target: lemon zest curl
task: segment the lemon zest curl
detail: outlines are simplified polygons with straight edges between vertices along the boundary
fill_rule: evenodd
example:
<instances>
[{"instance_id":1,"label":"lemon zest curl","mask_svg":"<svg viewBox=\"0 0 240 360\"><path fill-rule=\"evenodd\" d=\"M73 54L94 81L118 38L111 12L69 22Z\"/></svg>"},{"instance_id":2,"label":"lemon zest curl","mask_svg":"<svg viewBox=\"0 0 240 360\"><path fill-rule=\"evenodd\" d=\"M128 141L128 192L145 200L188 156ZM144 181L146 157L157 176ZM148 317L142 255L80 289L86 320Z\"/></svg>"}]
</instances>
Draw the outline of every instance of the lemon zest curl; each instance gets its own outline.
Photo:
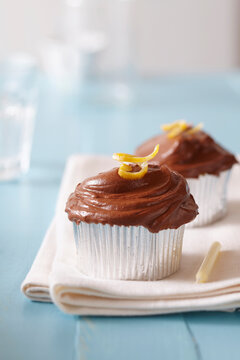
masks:
<instances>
[{"instance_id":1,"label":"lemon zest curl","mask_svg":"<svg viewBox=\"0 0 240 360\"><path fill-rule=\"evenodd\" d=\"M146 174L148 170L148 166L147 162L151 160L151 159L155 157L159 150L159 145L156 145L153 152L147 156L143 157L138 157L133 155L122 153L114 153L113 155L113 159L118 161L122 163L121 164L118 171L119 176L125 179L131 180L135 180L140 179ZM140 170L136 172L132 172L132 167L129 163L138 165L141 169Z\"/></svg>"},{"instance_id":2,"label":"lemon zest curl","mask_svg":"<svg viewBox=\"0 0 240 360\"><path fill-rule=\"evenodd\" d=\"M163 131L167 132L167 137L171 139L174 138L184 132L188 134L193 134L201 130L204 124L200 123L195 127L191 127L185 120L179 120L169 124L165 124L161 127Z\"/></svg>"}]
</instances>

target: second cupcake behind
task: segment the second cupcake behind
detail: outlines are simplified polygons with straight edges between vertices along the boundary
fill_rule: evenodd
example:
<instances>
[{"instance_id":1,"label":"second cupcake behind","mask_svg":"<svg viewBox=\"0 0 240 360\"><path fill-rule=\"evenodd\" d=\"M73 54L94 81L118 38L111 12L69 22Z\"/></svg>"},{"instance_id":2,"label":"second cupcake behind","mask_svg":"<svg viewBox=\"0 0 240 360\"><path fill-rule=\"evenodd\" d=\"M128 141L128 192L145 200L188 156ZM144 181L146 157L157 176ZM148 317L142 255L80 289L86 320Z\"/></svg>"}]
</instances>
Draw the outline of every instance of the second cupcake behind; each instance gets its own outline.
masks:
<instances>
[{"instance_id":1,"label":"second cupcake behind","mask_svg":"<svg viewBox=\"0 0 240 360\"><path fill-rule=\"evenodd\" d=\"M194 127L182 120L163 126L164 133L150 139L136 149L136 156L143 156L157 143L161 146L157 156L150 162L160 165L164 164L183 175L187 180L191 191L199 207L199 216L189 226L203 226L221 218L226 214L226 190L231 168L237 161L233 154L230 153L214 141L214 139L205 132L201 130L201 125Z\"/></svg>"}]
</instances>

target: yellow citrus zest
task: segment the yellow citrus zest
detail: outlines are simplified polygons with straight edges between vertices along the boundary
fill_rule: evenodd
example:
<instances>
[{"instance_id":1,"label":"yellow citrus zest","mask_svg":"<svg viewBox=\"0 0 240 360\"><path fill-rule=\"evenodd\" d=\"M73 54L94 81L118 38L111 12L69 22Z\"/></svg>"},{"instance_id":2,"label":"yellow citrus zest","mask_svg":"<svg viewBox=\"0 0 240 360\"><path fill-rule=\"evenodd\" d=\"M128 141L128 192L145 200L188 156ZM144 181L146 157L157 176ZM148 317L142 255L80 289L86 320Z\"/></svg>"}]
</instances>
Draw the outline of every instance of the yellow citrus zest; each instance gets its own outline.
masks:
<instances>
[{"instance_id":1,"label":"yellow citrus zest","mask_svg":"<svg viewBox=\"0 0 240 360\"><path fill-rule=\"evenodd\" d=\"M166 132L167 132L167 137L170 138L174 138L182 133L186 131L187 134L193 134L201 130L203 126L203 124L201 123L194 127L191 127L189 130L190 125L184 120L179 120L170 124L166 124L162 126L162 130Z\"/></svg>"},{"instance_id":2,"label":"yellow citrus zest","mask_svg":"<svg viewBox=\"0 0 240 360\"><path fill-rule=\"evenodd\" d=\"M125 179L132 180L141 179L147 173L148 169L148 165L147 163L143 163L140 165L141 169L141 170L137 172L130 172L132 171L132 167L128 165L131 169L130 171L126 171L124 167L125 165L126 164L122 164L119 169L118 172L118 173L121 177Z\"/></svg>"},{"instance_id":3,"label":"yellow citrus zest","mask_svg":"<svg viewBox=\"0 0 240 360\"><path fill-rule=\"evenodd\" d=\"M127 164L123 163L120 165L121 171L129 172L132 171L132 166L131 166Z\"/></svg>"},{"instance_id":4,"label":"yellow citrus zest","mask_svg":"<svg viewBox=\"0 0 240 360\"><path fill-rule=\"evenodd\" d=\"M203 123L200 123L186 132L189 134L193 134L199 131L203 128Z\"/></svg>"},{"instance_id":5,"label":"yellow citrus zest","mask_svg":"<svg viewBox=\"0 0 240 360\"><path fill-rule=\"evenodd\" d=\"M133 155L122 153L114 153L113 155L113 159L118 161L122 163L121 164L118 171L119 176L120 176L125 179L132 180L140 179L146 174L148 170L148 166L147 162L150 160L158 153L159 149L159 145L156 145L153 152L147 156L143 157L137 157ZM132 167L129 163L138 165L138 166L142 169L136 172L132 172Z\"/></svg>"},{"instance_id":6,"label":"yellow citrus zest","mask_svg":"<svg viewBox=\"0 0 240 360\"><path fill-rule=\"evenodd\" d=\"M163 131L167 132L168 139L169 138L173 138L177 136L187 129L188 127L188 125L186 121L184 120L179 120L170 124L166 124L162 126Z\"/></svg>"},{"instance_id":7,"label":"yellow citrus zest","mask_svg":"<svg viewBox=\"0 0 240 360\"><path fill-rule=\"evenodd\" d=\"M183 132L188 128L188 125L185 123L181 123L183 124L180 124L174 128L168 133L168 137L171 138L173 138L179 135Z\"/></svg>"},{"instance_id":8,"label":"yellow citrus zest","mask_svg":"<svg viewBox=\"0 0 240 360\"><path fill-rule=\"evenodd\" d=\"M185 126L187 124L185 120L178 120L170 124L165 124L161 126L162 130L166 132L168 132L172 130L177 127L181 126Z\"/></svg>"},{"instance_id":9,"label":"yellow citrus zest","mask_svg":"<svg viewBox=\"0 0 240 360\"><path fill-rule=\"evenodd\" d=\"M143 157L137 157L134 155L127 154L123 153L114 153L113 155L113 159L119 161L119 162L136 163L134 164L144 163L150 160L154 157L155 157L159 150L159 145L156 145L153 152L147 156Z\"/></svg>"}]
</instances>

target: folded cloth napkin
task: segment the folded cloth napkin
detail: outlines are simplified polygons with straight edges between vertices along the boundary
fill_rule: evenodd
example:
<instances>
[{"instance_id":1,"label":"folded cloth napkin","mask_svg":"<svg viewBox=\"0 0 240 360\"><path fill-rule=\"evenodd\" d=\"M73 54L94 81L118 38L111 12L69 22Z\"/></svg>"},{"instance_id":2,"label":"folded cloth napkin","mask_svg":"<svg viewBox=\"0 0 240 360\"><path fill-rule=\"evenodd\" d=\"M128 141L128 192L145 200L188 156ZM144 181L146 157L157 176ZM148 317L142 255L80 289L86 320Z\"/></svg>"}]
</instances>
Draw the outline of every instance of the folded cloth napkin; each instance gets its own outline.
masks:
<instances>
[{"instance_id":1,"label":"folded cloth napkin","mask_svg":"<svg viewBox=\"0 0 240 360\"><path fill-rule=\"evenodd\" d=\"M108 169L116 165L110 157L77 155L71 157L67 164L60 191L56 209L56 214L47 232L41 247L31 268L22 285L22 291L28 298L38 301L52 301L63 311L70 314L101 315L143 315L202 310L225 310L240 307L240 188L239 184L240 176L240 166L234 167L229 186L229 192L228 215L221 221L203 228L186 229L183 244L183 253L180 271L163 280L150 282L144 281L101 280L87 277L80 273L76 265L77 260L72 225L64 211L66 200L77 184L84 178ZM222 243L222 250L208 283L200 284L195 284L195 275L210 246L215 240Z\"/></svg>"}]
</instances>

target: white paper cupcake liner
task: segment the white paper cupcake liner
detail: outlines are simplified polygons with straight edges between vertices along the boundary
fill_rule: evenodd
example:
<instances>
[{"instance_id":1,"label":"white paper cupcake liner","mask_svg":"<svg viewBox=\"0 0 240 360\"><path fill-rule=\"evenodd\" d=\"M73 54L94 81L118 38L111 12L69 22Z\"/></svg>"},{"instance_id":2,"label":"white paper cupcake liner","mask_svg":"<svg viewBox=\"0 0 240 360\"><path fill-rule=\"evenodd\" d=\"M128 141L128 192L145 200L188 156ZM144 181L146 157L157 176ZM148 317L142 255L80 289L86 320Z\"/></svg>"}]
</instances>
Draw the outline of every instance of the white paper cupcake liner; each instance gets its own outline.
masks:
<instances>
[{"instance_id":1,"label":"white paper cupcake liner","mask_svg":"<svg viewBox=\"0 0 240 360\"><path fill-rule=\"evenodd\" d=\"M221 172L219 176L209 175L210 174L202 175L196 179L187 179L190 189L190 191L199 207L199 215L191 222L186 227L198 227L206 225L220 219L225 215L227 210L226 205L226 197L227 185L229 178L230 170L228 170Z\"/></svg>"},{"instance_id":2,"label":"white paper cupcake liner","mask_svg":"<svg viewBox=\"0 0 240 360\"><path fill-rule=\"evenodd\" d=\"M179 269L182 250L182 241L184 230L184 225L176 229L171 229L163 230L158 233L151 233L145 227L139 226L114 226L98 224L89 224L82 222L78 225L74 224L74 231L77 248L79 270L90 277L110 279L135 280L158 280L168 276Z\"/></svg>"}]
</instances>

